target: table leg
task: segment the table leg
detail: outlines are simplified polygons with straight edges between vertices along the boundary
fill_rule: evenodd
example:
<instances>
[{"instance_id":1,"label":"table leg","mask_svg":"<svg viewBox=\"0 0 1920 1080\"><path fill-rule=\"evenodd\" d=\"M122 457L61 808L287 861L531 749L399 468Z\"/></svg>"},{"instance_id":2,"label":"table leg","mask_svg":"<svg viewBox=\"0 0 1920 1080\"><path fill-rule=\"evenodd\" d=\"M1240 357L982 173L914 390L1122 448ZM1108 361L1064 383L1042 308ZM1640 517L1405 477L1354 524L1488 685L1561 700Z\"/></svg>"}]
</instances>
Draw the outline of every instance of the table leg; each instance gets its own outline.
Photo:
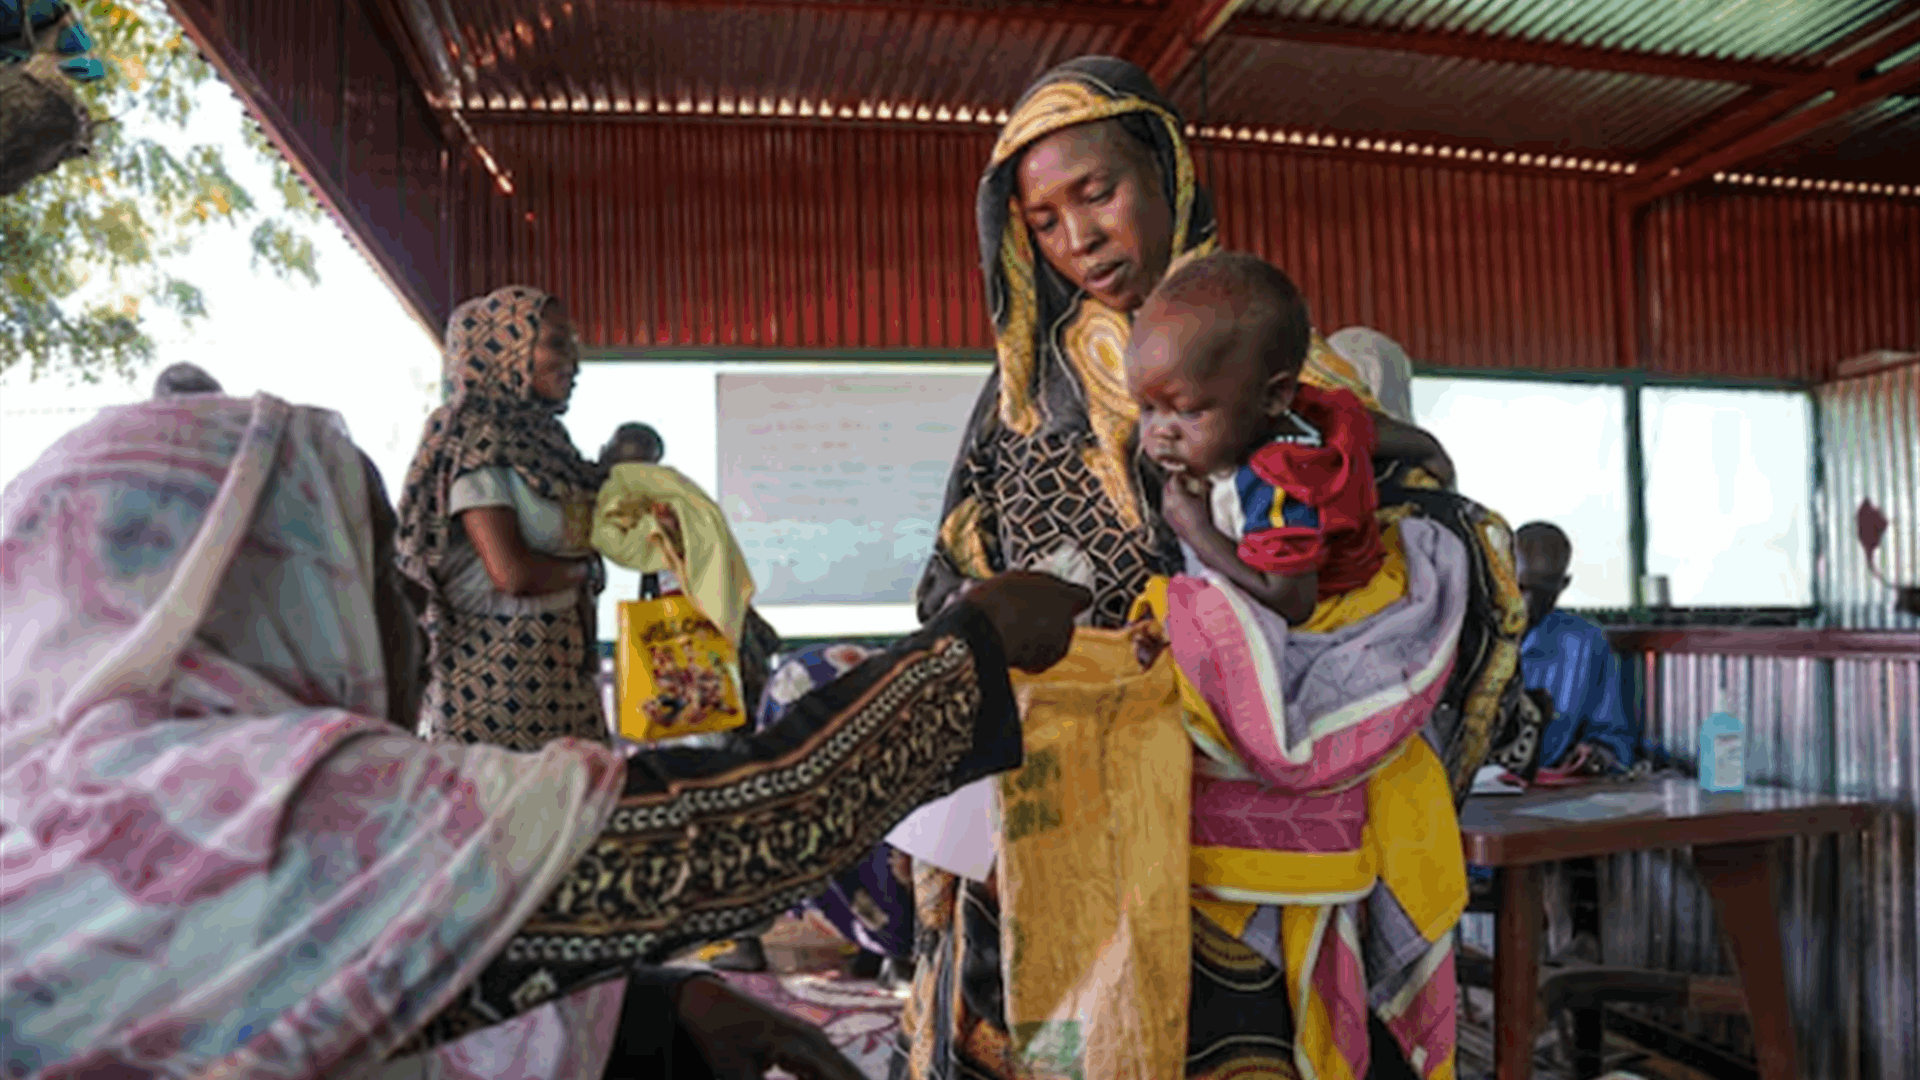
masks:
<instances>
[{"instance_id":1,"label":"table leg","mask_svg":"<svg viewBox=\"0 0 1920 1080\"><path fill-rule=\"evenodd\" d=\"M1499 871L1500 904L1496 919L1496 949L1494 958L1495 1036L1496 1080L1530 1080L1538 1015L1538 968L1543 914L1540 869L1536 866L1505 867Z\"/></svg>"},{"instance_id":2,"label":"table leg","mask_svg":"<svg viewBox=\"0 0 1920 1080\"><path fill-rule=\"evenodd\" d=\"M1761 1080L1793 1080L1798 1074L1793 1017L1788 996L1775 888L1777 875L1774 843L1759 841L1696 848L1693 862L1714 900L1721 927L1727 937L1743 989L1755 1041Z\"/></svg>"}]
</instances>

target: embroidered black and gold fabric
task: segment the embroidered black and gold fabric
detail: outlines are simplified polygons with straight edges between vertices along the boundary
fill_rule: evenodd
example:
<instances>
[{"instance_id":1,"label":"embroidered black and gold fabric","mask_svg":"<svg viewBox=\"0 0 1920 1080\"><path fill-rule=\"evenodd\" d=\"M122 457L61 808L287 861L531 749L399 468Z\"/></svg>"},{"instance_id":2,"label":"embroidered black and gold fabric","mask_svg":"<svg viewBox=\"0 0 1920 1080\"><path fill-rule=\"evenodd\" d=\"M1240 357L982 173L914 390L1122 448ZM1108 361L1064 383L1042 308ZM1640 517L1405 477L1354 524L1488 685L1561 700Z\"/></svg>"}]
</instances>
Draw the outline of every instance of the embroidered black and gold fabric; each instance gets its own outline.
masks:
<instances>
[{"instance_id":1,"label":"embroidered black and gold fabric","mask_svg":"<svg viewBox=\"0 0 1920 1080\"><path fill-rule=\"evenodd\" d=\"M398 1054L449 1041L605 979L621 978L688 945L725 938L822 891L831 876L866 856L885 833L919 805L981 777L1019 766L1022 754L1019 721L996 631L975 610L960 604L919 634L797 702L772 726L720 748L645 751L630 759L625 793L598 839L472 986Z\"/></svg>"}]
</instances>

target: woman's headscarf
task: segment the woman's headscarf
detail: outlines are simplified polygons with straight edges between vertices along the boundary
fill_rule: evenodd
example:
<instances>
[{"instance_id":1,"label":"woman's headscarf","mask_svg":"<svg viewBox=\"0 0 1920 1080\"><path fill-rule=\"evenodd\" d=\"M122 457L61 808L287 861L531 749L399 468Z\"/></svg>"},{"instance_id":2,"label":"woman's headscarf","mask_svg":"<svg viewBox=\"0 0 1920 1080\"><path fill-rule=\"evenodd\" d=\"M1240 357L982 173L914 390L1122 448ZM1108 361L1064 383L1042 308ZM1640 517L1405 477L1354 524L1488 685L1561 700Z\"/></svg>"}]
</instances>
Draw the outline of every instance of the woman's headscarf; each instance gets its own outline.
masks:
<instances>
[{"instance_id":1,"label":"woman's headscarf","mask_svg":"<svg viewBox=\"0 0 1920 1080\"><path fill-rule=\"evenodd\" d=\"M371 1065L467 986L582 852L610 811L623 774L609 750L571 742L534 758L484 746L430 745L396 734L385 719L387 686L374 602L375 559L366 468L336 415L259 397L250 401L196 394L106 410L56 443L0 496L0 867L0 1010L8 1027L0 1070L14 1078L99 1073L310 1078Z\"/></svg>"},{"instance_id":2,"label":"woman's headscarf","mask_svg":"<svg viewBox=\"0 0 1920 1080\"><path fill-rule=\"evenodd\" d=\"M1218 246L1212 199L1199 187L1179 115L1140 67L1113 57L1082 57L1053 68L1027 91L1004 126L978 188L977 211L982 267L996 336L998 421L1024 435L1093 433L1097 447L1090 463L1113 503L1134 528L1142 524L1128 464L1139 410L1126 389L1122 360L1130 329L1127 316L1103 305L1066 280L1038 254L1018 206L1018 165L1025 150L1044 137L1077 125L1115 118L1150 155L1159 170L1160 187L1174 210L1173 263L1208 253Z\"/></svg>"},{"instance_id":3,"label":"woman's headscarf","mask_svg":"<svg viewBox=\"0 0 1920 1080\"><path fill-rule=\"evenodd\" d=\"M1411 402L1412 365L1404 349L1388 336L1371 328L1355 326L1344 329L1326 339L1329 346L1352 365L1360 377L1372 391L1382 413L1406 424L1413 424Z\"/></svg>"},{"instance_id":4,"label":"woman's headscarf","mask_svg":"<svg viewBox=\"0 0 1920 1080\"><path fill-rule=\"evenodd\" d=\"M1122 357L1131 330L1128 316L1107 307L1067 281L1039 255L1018 206L1018 166L1024 151L1045 137L1074 126L1113 118L1151 155L1173 214L1174 229L1169 270L1219 249L1218 226L1210 193L1199 184L1182 117L1141 68L1119 58L1091 56L1068 61L1045 74L1026 92L1003 127L978 189L977 214L982 265L996 338L997 421L1022 434L1072 435L1091 431L1096 444L1088 462L1129 527L1142 526L1132 466L1138 409L1126 387ZM1369 408L1378 406L1360 375L1315 333L1302 378L1313 385L1351 390Z\"/></svg>"},{"instance_id":5,"label":"woman's headscarf","mask_svg":"<svg viewBox=\"0 0 1920 1080\"><path fill-rule=\"evenodd\" d=\"M450 317L446 336L442 391L445 400L429 417L406 480L399 505L398 563L402 572L436 601L440 591L432 573L448 550L453 524L447 512L452 483L461 475L481 468L506 467L516 471L536 495L559 502L573 496L593 497L605 477L599 468L581 455L559 419L568 403L542 399L533 389L533 354L549 294L526 286L509 286L461 304Z\"/></svg>"}]
</instances>

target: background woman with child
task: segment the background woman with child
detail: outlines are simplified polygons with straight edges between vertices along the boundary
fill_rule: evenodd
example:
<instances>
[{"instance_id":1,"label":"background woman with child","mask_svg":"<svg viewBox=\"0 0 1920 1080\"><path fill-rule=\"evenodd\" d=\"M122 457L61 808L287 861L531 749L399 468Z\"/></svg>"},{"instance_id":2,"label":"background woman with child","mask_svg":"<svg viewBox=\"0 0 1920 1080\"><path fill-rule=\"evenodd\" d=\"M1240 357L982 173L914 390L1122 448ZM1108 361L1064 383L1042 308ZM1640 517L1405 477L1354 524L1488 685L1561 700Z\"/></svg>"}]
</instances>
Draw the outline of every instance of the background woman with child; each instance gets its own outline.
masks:
<instances>
[{"instance_id":1,"label":"background woman with child","mask_svg":"<svg viewBox=\"0 0 1920 1080\"><path fill-rule=\"evenodd\" d=\"M1137 451L1138 412L1121 367L1132 315L1172 266L1218 249L1211 199L1198 183L1180 117L1141 70L1120 60L1084 57L1053 70L1028 91L1001 132L981 182L977 208L983 272L996 332L997 364L971 419L952 475L936 551L918 591L922 619L937 613L967 582L1009 568L1043 569L1091 588L1096 601L1086 621L1104 628L1120 628L1151 577L1180 569L1178 542L1159 519L1161 479ZM1005 1019L1000 917L994 888L916 864L917 970L894 1076L923 1080L1014 1075L1013 1038ZM1435 515L1468 549L1472 594L1456 663L1435 718L1446 720L1441 757L1458 792L1484 758L1487 739L1511 696L1519 624L1503 524L1462 501L1457 513ZM1260 953L1203 918L1194 918L1187 1076L1295 1074L1287 980ZM1451 468L1437 442L1406 424L1378 414L1379 456L1418 462L1422 490L1451 480ZM1300 378L1303 385L1350 391L1377 415L1379 406L1363 379L1315 335ZM1396 487L1384 514L1429 512L1400 502ZM1373 1055L1380 1067L1405 1064L1396 1053Z\"/></svg>"}]
</instances>

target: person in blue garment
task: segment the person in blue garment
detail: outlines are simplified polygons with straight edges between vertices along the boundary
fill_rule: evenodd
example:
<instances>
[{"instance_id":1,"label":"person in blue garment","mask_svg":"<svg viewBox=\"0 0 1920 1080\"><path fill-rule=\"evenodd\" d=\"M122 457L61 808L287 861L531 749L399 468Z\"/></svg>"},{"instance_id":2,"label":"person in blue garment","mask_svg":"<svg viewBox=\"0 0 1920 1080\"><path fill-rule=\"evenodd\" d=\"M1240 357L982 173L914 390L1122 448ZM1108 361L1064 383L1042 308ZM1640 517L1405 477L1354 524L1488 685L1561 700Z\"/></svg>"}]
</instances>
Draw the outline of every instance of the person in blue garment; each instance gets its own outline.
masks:
<instances>
[{"instance_id":1,"label":"person in blue garment","mask_svg":"<svg viewBox=\"0 0 1920 1080\"><path fill-rule=\"evenodd\" d=\"M1578 764L1581 772L1618 773L1633 767L1637 738L1622 698L1618 665L1602 629L1587 620L1555 606L1570 580L1571 543L1563 531L1549 522L1537 521L1521 526L1515 538L1517 578L1528 608L1528 630L1522 642L1521 664L1524 683L1529 690L1545 690L1552 697L1553 713L1543 732L1538 761L1543 769L1556 769Z\"/></svg>"}]
</instances>

